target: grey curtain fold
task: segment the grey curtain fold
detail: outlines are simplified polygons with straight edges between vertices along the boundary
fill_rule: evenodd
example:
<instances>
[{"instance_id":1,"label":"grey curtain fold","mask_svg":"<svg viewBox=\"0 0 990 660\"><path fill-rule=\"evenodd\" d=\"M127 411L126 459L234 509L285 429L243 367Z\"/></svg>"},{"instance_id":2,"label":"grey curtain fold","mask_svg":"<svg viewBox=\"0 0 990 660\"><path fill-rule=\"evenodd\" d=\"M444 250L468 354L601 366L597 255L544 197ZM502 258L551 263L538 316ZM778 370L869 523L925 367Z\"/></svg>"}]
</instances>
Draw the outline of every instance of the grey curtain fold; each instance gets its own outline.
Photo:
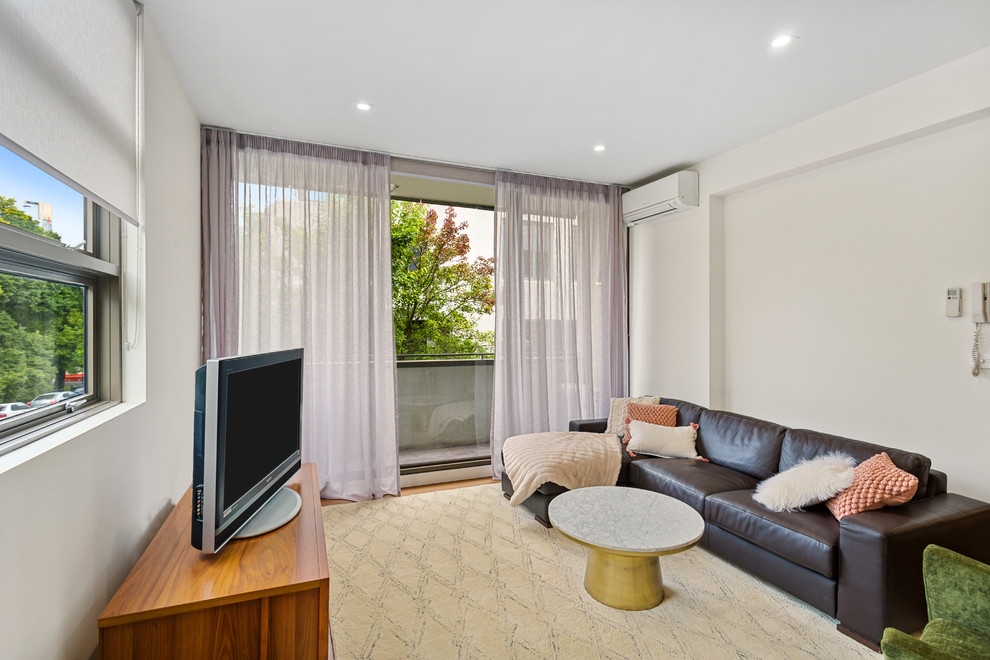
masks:
<instances>
[{"instance_id":1,"label":"grey curtain fold","mask_svg":"<svg viewBox=\"0 0 990 660\"><path fill-rule=\"evenodd\" d=\"M201 360L204 364L208 358L238 354L239 285L237 257L238 253L236 184L238 167L237 133L203 127L201 131L201 249L202 325Z\"/></svg>"},{"instance_id":2,"label":"grey curtain fold","mask_svg":"<svg viewBox=\"0 0 990 660\"><path fill-rule=\"evenodd\" d=\"M611 398L626 394L628 375L626 255L626 230L621 220L621 192L618 187L502 172L496 174L496 333L492 441L493 477L499 478L502 470L501 451L505 438L524 433L567 429L569 420L606 416Z\"/></svg>"},{"instance_id":3,"label":"grey curtain fold","mask_svg":"<svg viewBox=\"0 0 990 660\"><path fill-rule=\"evenodd\" d=\"M305 348L303 423L303 460L316 463L322 497L362 500L400 492L396 436L396 373L391 301L391 273L389 156L215 129L203 129L203 357L254 353L297 347Z\"/></svg>"}]
</instances>

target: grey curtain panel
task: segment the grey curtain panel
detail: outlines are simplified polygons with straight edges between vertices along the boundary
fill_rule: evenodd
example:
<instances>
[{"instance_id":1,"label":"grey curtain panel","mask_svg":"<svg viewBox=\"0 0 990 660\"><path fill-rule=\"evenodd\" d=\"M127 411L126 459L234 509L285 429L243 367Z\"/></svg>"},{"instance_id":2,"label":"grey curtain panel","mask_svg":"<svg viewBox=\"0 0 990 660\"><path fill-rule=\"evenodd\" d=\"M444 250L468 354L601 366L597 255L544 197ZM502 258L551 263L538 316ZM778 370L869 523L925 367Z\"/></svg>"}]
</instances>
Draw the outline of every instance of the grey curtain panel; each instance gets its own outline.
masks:
<instances>
[{"instance_id":1,"label":"grey curtain panel","mask_svg":"<svg viewBox=\"0 0 990 660\"><path fill-rule=\"evenodd\" d=\"M220 131L203 127L201 131L201 270L203 322L202 326L201 359L204 364L208 358L236 355L239 347L238 336L239 277L238 264L238 218L237 185L239 163L236 134L230 131Z\"/></svg>"},{"instance_id":2,"label":"grey curtain panel","mask_svg":"<svg viewBox=\"0 0 990 660\"><path fill-rule=\"evenodd\" d=\"M303 416L303 460L316 463L322 497L364 500L400 492L396 431L396 368L391 303L391 274L389 156L207 128L202 131L203 199L203 348L204 358L303 347L306 355Z\"/></svg>"},{"instance_id":3,"label":"grey curtain panel","mask_svg":"<svg viewBox=\"0 0 990 660\"><path fill-rule=\"evenodd\" d=\"M565 430L570 420L607 416L611 397L625 396L628 381L626 251L626 230L621 220L620 191L619 187L500 172L496 174L496 331L492 441L493 478L500 478L502 470L501 449L505 438L524 433Z\"/></svg>"}]
</instances>

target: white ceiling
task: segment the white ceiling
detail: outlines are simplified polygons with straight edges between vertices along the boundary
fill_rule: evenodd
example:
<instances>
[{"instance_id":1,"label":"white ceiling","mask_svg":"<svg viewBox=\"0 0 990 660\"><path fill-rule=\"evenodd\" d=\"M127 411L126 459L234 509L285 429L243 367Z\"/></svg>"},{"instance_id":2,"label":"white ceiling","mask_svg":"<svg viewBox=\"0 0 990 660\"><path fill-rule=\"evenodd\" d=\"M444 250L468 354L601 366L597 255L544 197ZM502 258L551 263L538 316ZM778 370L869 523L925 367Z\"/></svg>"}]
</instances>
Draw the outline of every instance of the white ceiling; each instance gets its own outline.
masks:
<instances>
[{"instance_id":1,"label":"white ceiling","mask_svg":"<svg viewBox=\"0 0 990 660\"><path fill-rule=\"evenodd\" d=\"M250 132L387 152L395 155L593 181L631 184L698 162L990 45L990 0L648 0L613 2L578 0L504 0L482 3L465 0L145 0L147 10L201 122ZM775 51L768 43L781 32L799 36L791 46ZM358 100L374 104L367 114L354 108ZM609 146L603 153L592 152L596 143Z\"/></svg>"}]
</instances>

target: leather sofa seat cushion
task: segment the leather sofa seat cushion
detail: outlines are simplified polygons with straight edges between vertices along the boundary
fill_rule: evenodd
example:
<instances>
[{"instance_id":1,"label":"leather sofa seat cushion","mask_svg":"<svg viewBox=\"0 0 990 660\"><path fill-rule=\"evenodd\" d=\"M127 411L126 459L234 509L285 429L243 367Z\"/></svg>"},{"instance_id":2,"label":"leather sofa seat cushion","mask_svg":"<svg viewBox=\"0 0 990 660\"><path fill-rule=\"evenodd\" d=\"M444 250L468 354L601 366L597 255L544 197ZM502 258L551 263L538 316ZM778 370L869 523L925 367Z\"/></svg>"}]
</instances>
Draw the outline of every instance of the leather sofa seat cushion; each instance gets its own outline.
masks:
<instances>
[{"instance_id":1,"label":"leather sofa seat cushion","mask_svg":"<svg viewBox=\"0 0 990 660\"><path fill-rule=\"evenodd\" d=\"M923 455L902 450L888 448L870 443L803 429L788 429L782 442L779 466L781 472L792 467L802 460L835 451L843 452L853 457L858 464L882 452L886 452L895 466L917 477L919 481L917 491L913 499L920 499L928 495L928 481L931 463L930 459Z\"/></svg>"},{"instance_id":2,"label":"leather sofa seat cushion","mask_svg":"<svg viewBox=\"0 0 990 660\"><path fill-rule=\"evenodd\" d=\"M704 515L705 499L713 493L755 488L757 480L749 475L721 466L694 459L668 458L649 458L634 461L629 464L629 482L635 486L647 489L676 498L694 508L700 514Z\"/></svg>"},{"instance_id":3,"label":"leather sofa seat cushion","mask_svg":"<svg viewBox=\"0 0 990 660\"><path fill-rule=\"evenodd\" d=\"M701 414L696 445L699 454L717 464L740 471L762 480L771 476L778 471L781 447L787 428L777 424L737 414L720 411L704 410Z\"/></svg>"},{"instance_id":4,"label":"leather sofa seat cushion","mask_svg":"<svg viewBox=\"0 0 990 660\"><path fill-rule=\"evenodd\" d=\"M839 523L822 504L803 511L774 512L767 509L752 499L753 490L740 490L714 494L707 498L704 517L708 522L795 563L830 578L836 577L839 533Z\"/></svg>"},{"instance_id":5,"label":"leather sofa seat cushion","mask_svg":"<svg viewBox=\"0 0 990 660\"><path fill-rule=\"evenodd\" d=\"M678 412L676 426L687 426L693 423L700 423L701 413L707 409L696 404L677 399L661 398L660 405L670 405L678 408Z\"/></svg>"},{"instance_id":6,"label":"leather sofa seat cushion","mask_svg":"<svg viewBox=\"0 0 990 660\"><path fill-rule=\"evenodd\" d=\"M556 495L567 491L567 489L553 482L546 482L537 488L537 492L546 495Z\"/></svg>"}]
</instances>

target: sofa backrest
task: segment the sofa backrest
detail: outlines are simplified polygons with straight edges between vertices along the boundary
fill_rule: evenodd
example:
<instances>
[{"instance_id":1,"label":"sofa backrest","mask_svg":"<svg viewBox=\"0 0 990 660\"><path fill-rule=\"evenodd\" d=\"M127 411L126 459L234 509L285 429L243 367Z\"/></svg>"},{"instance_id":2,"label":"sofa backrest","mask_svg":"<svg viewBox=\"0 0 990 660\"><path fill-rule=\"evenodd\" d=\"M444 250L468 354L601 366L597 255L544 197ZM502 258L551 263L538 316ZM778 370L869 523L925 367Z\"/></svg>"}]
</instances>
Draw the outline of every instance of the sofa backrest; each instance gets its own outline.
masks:
<instances>
[{"instance_id":1,"label":"sofa backrest","mask_svg":"<svg viewBox=\"0 0 990 660\"><path fill-rule=\"evenodd\" d=\"M788 429L783 440L778 469L783 471L793 466L803 459L810 459L820 455L835 451L843 452L851 456L859 463L881 452L886 452L896 466L918 477L919 483L914 500L928 496L928 482L931 462L928 457L912 452L884 447L870 443L803 429Z\"/></svg>"},{"instance_id":2,"label":"sofa backrest","mask_svg":"<svg viewBox=\"0 0 990 660\"><path fill-rule=\"evenodd\" d=\"M678 412L676 426L686 426L693 423L700 423L701 413L707 408L685 401L676 399L664 398L660 398L660 404L665 405L671 405L677 408Z\"/></svg>"},{"instance_id":3,"label":"sofa backrest","mask_svg":"<svg viewBox=\"0 0 990 660\"><path fill-rule=\"evenodd\" d=\"M733 413L705 409L701 411L696 447L698 453L713 463L734 469L760 479L765 479L776 473L780 460L782 443L787 429L781 425Z\"/></svg>"}]
</instances>

